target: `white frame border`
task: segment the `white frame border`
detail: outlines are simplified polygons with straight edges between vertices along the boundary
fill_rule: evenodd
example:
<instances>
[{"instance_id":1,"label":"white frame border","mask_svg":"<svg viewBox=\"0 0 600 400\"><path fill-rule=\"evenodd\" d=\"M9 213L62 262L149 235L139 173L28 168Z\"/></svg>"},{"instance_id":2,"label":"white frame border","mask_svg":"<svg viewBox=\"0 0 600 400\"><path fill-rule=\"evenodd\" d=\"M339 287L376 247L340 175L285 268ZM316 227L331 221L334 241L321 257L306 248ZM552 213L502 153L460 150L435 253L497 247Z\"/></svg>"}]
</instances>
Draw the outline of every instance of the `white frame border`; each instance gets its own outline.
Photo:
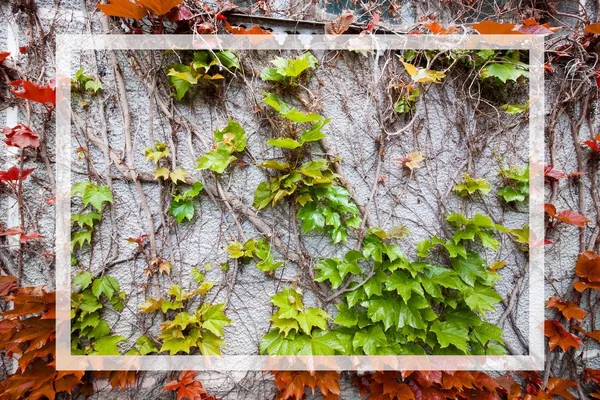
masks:
<instances>
[{"instance_id":1,"label":"white frame border","mask_svg":"<svg viewBox=\"0 0 600 400\"><path fill-rule=\"evenodd\" d=\"M156 370L166 371L195 370L237 371L282 370L350 370L363 371L386 370L458 370L484 371L543 370L545 360L543 327L544 323L544 216L543 212L544 192L543 170L544 164L544 36L526 35L372 35L357 36L297 35L278 34L270 35L86 35L58 34L56 38L57 85L56 128L56 281L57 297L56 342L56 370ZM203 49L258 50L391 50L414 49L520 49L529 51L530 59L529 93L530 97L529 122L530 190L529 220L530 228L529 291L529 355L477 356L265 356L258 355L224 356L181 355L119 356L73 356L70 349L70 290L71 172L71 64L73 51L108 50L198 50Z\"/></svg>"}]
</instances>

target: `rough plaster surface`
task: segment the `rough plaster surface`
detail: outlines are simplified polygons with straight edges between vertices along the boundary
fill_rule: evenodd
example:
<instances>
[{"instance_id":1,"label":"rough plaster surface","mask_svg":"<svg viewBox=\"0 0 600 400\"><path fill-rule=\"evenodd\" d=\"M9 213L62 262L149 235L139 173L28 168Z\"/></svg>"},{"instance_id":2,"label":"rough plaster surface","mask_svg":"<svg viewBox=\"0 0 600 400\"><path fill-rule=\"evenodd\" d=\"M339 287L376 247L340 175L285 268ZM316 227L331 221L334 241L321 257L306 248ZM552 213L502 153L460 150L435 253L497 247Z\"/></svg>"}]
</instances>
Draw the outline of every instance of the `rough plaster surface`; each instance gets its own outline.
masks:
<instances>
[{"instance_id":1,"label":"rough plaster surface","mask_svg":"<svg viewBox=\"0 0 600 400\"><path fill-rule=\"evenodd\" d=\"M431 87L418 106L418 118L410 128L391 139L377 176L377 149L374 139L381 128L377 120L375 99L389 109L384 85L376 87L373 83L373 59L350 53L319 53L320 68L308 84L324 114L333 121L326 129L334 153L342 158L345 175L363 205L368 201L374 180L381 176L388 178L378 189L369 212L374 224L387 228L400 224L406 225L412 234L398 242L406 255L413 259L416 243L444 230L441 217L445 211L462 210L467 213L483 212L494 216L496 221L511 227L521 226L528 218L523 209L505 209L490 195L484 202L463 202L451 194L439 201L464 170L488 179L495 190L500 186L496 173L501 164L521 165L526 161L527 124L510 116L477 115L458 94L465 79L460 75L448 77L444 85ZM248 153L258 160L272 157L277 152L264 144L271 131L252 107L265 85L253 77L247 84L239 79L229 79L220 93L198 92L191 100L176 105L176 109L193 123L194 135L155 116L152 124L155 140L165 140L173 134L178 166L186 168L194 178L215 179L210 174L194 171L195 160L212 143L212 131L223 126L230 115L241 123L249 135ZM189 268L211 263L214 267L206 276L217 284L208 297L212 301L221 301L226 297L229 274L221 272L219 265L227 259L223 247L237 235L232 219L208 198L203 195L194 222L160 228L157 235L159 255L175 261L172 280L190 288ZM262 334L266 331L271 310L269 298L282 284L250 266L240 268L227 313L235 322L226 332L225 354L255 353ZM152 172L152 164L145 161L141 149L148 145L150 103L146 86L132 68L131 55L121 51L117 56L126 78L129 105L131 110L136 167L141 171ZM114 183L115 221L118 227L118 259L128 259L136 249L124 239L145 233L147 228L135 190L131 185L116 179ZM546 291L566 292L571 285L572 265L578 251L579 230L564 226L556 237L560 246L549 246L546 255ZM273 395L273 387L258 373L201 373L201 379L208 388L228 399L263 399ZM31 159L26 166L36 166L40 179L29 182L26 188L39 231L47 237L37 245L40 251L52 251L53 209L43 201L52 196L44 166ZM118 107L112 70L105 53L97 52L98 74L106 86L102 97L111 147L123 151L122 116ZM40 18L44 22L58 13L57 32L86 32L81 2L63 2L57 12L51 2L41 2ZM119 279L128 294L127 304L134 310L145 298L139 284L145 281L142 261L128 261L114 265L108 272ZM524 257L504 239L499 254L486 251L487 260L503 259L509 262L496 289L504 296L511 292L517 278L525 268ZM253 190L264 177L264 173L253 165L237 169L220 180L227 190L251 204ZM570 173L577 169L567 115L560 116L558 132L565 140L557 140L558 167ZM165 375L147 374L141 384L145 388L136 394L101 391L95 398L160 398ZM120 319L107 313L115 332L130 337L129 345L138 337L137 324L154 325L159 321L141 320L139 314L126 309ZM97 272L111 250L106 248L111 227L104 223L99 230L94 256L81 255L82 263ZM26 284L53 286L52 259L43 264L37 259L27 264ZM314 255L327 256L344 253L344 245L332 247L328 238L312 234L305 236L305 243ZM98 135L102 128L96 99L91 100L87 111L78 107L74 97L74 110L85 120L85 129ZM412 151L423 151L428 164L410 176L393 160ZM284 241L288 240L289 210L280 208L263 212ZM486 138L498 128L516 125L493 137L470 162L466 162L466 137ZM274 54L239 54L248 77L265 65ZM93 167L101 172L105 169L100 150L83 142L81 130L73 127L74 147L88 147ZM573 184L560 189L557 204L558 209L577 209L577 199ZM154 224L159 225L159 190L156 184L142 185L154 214ZM527 291L519 299L515 320L523 335L527 336ZM153 57L157 74L164 80L163 69L175 56L156 53L136 53L142 59ZM510 326L505 324L505 340L519 351L526 351ZM92 72L91 53L82 53L73 64L73 73L81 66ZM393 132L407 125L408 119L394 117L386 123L386 130ZM88 167L85 161L77 160L72 163L75 180ZM287 279L295 279L298 271L289 262L280 274ZM249 222L242 222L246 237L253 237L257 234ZM52 126L47 130L49 150L52 160L54 132ZM344 399L360 398L352 388L344 388ZM593 219L594 207L588 200L583 214ZM524 93L504 97L511 102L522 101ZM496 321L503 310L501 305L497 312L488 314L489 321ZM6 47L6 29L0 31L0 48ZM3 223L10 212L3 203L0 216ZM167 244L165 232L168 228L175 240ZM300 95L310 105L313 101L307 91ZM102 32L98 24L92 24L91 32ZM582 138L592 136L583 125ZM2 5L2 17L7 20L7 7ZM5 125L5 114L0 112L0 124ZM49 68L44 75L49 79L53 73ZM20 37L21 43L27 43L27 37ZM554 90L550 82L547 92Z\"/></svg>"}]
</instances>

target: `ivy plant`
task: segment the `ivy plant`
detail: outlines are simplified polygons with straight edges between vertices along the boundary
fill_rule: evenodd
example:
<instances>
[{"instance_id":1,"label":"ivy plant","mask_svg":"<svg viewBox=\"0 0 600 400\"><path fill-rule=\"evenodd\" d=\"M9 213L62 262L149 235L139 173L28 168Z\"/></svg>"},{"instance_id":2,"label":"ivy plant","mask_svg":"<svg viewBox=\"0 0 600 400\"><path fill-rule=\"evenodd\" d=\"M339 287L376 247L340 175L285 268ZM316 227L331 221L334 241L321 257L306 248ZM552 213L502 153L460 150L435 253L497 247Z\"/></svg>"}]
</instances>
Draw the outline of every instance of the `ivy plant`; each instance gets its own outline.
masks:
<instances>
[{"instance_id":1,"label":"ivy plant","mask_svg":"<svg viewBox=\"0 0 600 400\"><path fill-rule=\"evenodd\" d=\"M318 60L309 52L307 52L295 58L286 58L278 57L270 62L274 66L265 68L261 72L260 76L263 81L273 81L282 83L295 85L299 76L308 69L313 69L317 66Z\"/></svg>"},{"instance_id":2,"label":"ivy plant","mask_svg":"<svg viewBox=\"0 0 600 400\"><path fill-rule=\"evenodd\" d=\"M364 238L361 251L351 249L341 258L322 259L317 263L315 281L328 283L334 291L344 284L345 292L337 306L338 313L331 322L324 310L304 307L300 293L296 289L288 288L274 296L271 301L278 308L272 318L272 329L262 338L260 352L272 355L304 354L339 355L362 354L368 355L411 354L421 355L430 354L504 354L502 330L482 319L483 314L494 307L502 299L491 286L499 278L494 270L485 268L483 259L474 255L462 261L462 265L439 266L422 261L410 261L392 241L392 237L380 228L372 228ZM477 272L474 279L464 269L474 268Z\"/></svg>"},{"instance_id":3,"label":"ivy plant","mask_svg":"<svg viewBox=\"0 0 600 400\"><path fill-rule=\"evenodd\" d=\"M302 222L303 232L324 231L329 234L335 243L346 241L349 228L359 228L361 221L358 208L351 199L347 190L339 185L331 163L325 159L318 159L302 162L307 144L323 139L325 135L321 129L331 121L315 113L307 113L290 106L275 94L266 93L263 102L269 105L285 119L293 124L291 131L291 137L270 139L267 144L290 151L287 162L282 162L276 159L267 160L258 166L273 170L278 174L266 181L260 183L254 193L254 206L260 210L270 205L274 206L283 199L290 198L299 206L297 216ZM308 129L300 128L299 124L312 123Z\"/></svg>"},{"instance_id":4,"label":"ivy plant","mask_svg":"<svg viewBox=\"0 0 600 400\"><path fill-rule=\"evenodd\" d=\"M83 206L83 210L78 213L72 214L71 221L78 226L72 233L71 240L71 251L82 247L86 244L90 244L92 239L92 235L96 223L100 221L102 217L101 214L104 206L113 202L113 197L109 188L103 185L99 185L89 181L82 181L74 184L71 191L72 196L80 196Z\"/></svg>"},{"instance_id":5,"label":"ivy plant","mask_svg":"<svg viewBox=\"0 0 600 400\"><path fill-rule=\"evenodd\" d=\"M204 185L200 182L194 182L189 189L181 192L178 186L173 196L169 208L169 212L177 221L180 225L185 220L191 221L195 214L194 199L198 198L202 190L204 189Z\"/></svg>"},{"instance_id":6,"label":"ivy plant","mask_svg":"<svg viewBox=\"0 0 600 400\"><path fill-rule=\"evenodd\" d=\"M472 177L467 173L463 173L462 177L462 181L455 185L453 189L459 196L464 197L472 195L476 193L483 195L487 195L491 190L491 188L486 180L482 178L477 179Z\"/></svg>"},{"instance_id":7,"label":"ivy plant","mask_svg":"<svg viewBox=\"0 0 600 400\"><path fill-rule=\"evenodd\" d=\"M256 239L250 239L243 243L235 241L230 242L226 250L230 259L239 259L243 264L247 264L252 261L256 261L256 267L260 270L266 273L271 273L284 264L284 261L275 261L274 256L271 249L271 245L263 238Z\"/></svg>"},{"instance_id":8,"label":"ivy plant","mask_svg":"<svg viewBox=\"0 0 600 400\"><path fill-rule=\"evenodd\" d=\"M192 85L197 85L200 81L210 82L225 79L221 72L225 69L229 69L233 68L240 69L240 64L236 55L230 51L226 50L218 51L211 51L205 50L194 52L192 61L188 64L174 64L169 66L167 74L169 81L175 89L175 96L177 100L181 100L189 90Z\"/></svg>"},{"instance_id":9,"label":"ivy plant","mask_svg":"<svg viewBox=\"0 0 600 400\"><path fill-rule=\"evenodd\" d=\"M500 170L499 174L503 179L505 185L498 191L498 195L507 203L518 203L523 202L527 199L529 192L529 166L520 168L518 167L505 167Z\"/></svg>"},{"instance_id":10,"label":"ivy plant","mask_svg":"<svg viewBox=\"0 0 600 400\"><path fill-rule=\"evenodd\" d=\"M110 334L111 330L108 324L100 315L108 302L116 312L124 309L125 292L121 290L118 281L113 277L106 275L95 279L92 274L86 271L75 276L73 280L73 290L71 298L71 350L73 355L120 355L117 344L127 339L123 336Z\"/></svg>"},{"instance_id":11,"label":"ivy plant","mask_svg":"<svg viewBox=\"0 0 600 400\"><path fill-rule=\"evenodd\" d=\"M197 170L209 169L217 173L222 174L232 162L238 159L237 155L245 150L247 142L247 134L240 124L230 118L227 125L223 129L214 131L214 142L213 149L206 153L197 160Z\"/></svg>"},{"instance_id":12,"label":"ivy plant","mask_svg":"<svg viewBox=\"0 0 600 400\"><path fill-rule=\"evenodd\" d=\"M193 290L186 290L176 284L171 286L165 298L149 298L142 304L138 306L141 312L148 314L156 312L162 313L165 320L160 327L159 339L162 343L159 352L167 351L172 355L183 353L188 354L196 349L203 355L217 355L221 353L220 349L224 344L223 338L224 334L223 328L232 322L224 313L225 304L211 304L205 301L204 295L214 286L213 282L204 280L204 275L196 270L195 279L199 286ZM198 295L202 296L201 303L192 313L187 311L190 302Z\"/></svg>"}]
</instances>

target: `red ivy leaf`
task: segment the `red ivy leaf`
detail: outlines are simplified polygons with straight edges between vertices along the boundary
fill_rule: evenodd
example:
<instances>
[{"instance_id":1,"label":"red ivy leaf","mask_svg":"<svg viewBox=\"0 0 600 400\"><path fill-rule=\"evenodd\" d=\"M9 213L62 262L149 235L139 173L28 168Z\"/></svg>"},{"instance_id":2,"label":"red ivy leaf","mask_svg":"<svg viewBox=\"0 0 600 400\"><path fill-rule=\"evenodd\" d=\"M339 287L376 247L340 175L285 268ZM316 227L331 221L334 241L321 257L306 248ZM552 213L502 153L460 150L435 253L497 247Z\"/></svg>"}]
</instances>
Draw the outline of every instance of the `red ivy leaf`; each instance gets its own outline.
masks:
<instances>
[{"instance_id":1,"label":"red ivy leaf","mask_svg":"<svg viewBox=\"0 0 600 400\"><path fill-rule=\"evenodd\" d=\"M29 81L22 80L11 81L10 85L14 87L11 91L15 96L28 100L45 104L50 104L55 105L56 103L55 88L51 85L47 85L41 86Z\"/></svg>"},{"instance_id":2,"label":"red ivy leaf","mask_svg":"<svg viewBox=\"0 0 600 400\"><path fill-rule=\"evenodd\" d=\"M9 57L11 53L9 52L0 51L0 63L4 61L7 57Z\"/></svg>"},{"instance_id":3,"label":"red ivy leaf","mask_svg":"<svg viewBox=\"0 0 600 400\"><path fill-rule=\"evenodd\" d=\"M19 179L19 175L21 170L18 167L14 166L5 171L0 171L0 181L18 181ZM32 168L30 169L24 169L22 172L22 180L25 180L35 169L36 168Z\"/></svg>"},{"instance_id":4,"label":"red ivy leaf","mask_svg":"<svg viewBox=\"0 0 600 400\"><path fill-rule=\"evenodd\" d=\"M374 13L372 18L365 29L360 33L362 34L371 33L378 24L379 24L380 20L380 14L378 13Z\"/></svg>"},{"instance_id":5,"label":"red ivy leaf","mask_svg":"<svg viewBox=\"0 0 600 400\"><path fill-rule=\"evenodd\" d=\"M575 335L570 333L566 331L562 325L558 322L554 320L546 320L544 327L544 335L549 338L549 342L550 350L554 350L556 347L560 347L564 352L571 348L579 349L581 343L581 339Z\"/></svg>"},{"instance_id":6,"label":"red ivy leaf","mask_svg":"<svg viewBox=\"0 0 600 400\"><path fill-rule=\"evenodd\" d=\"M567 178L567 175L561 170L557 169L552 165L547 165L544 169L544 173L545 177L546 177L557 180L563 179Z\"/></svg>"},{"instance_id":7,"label":"red ivy leaf","mask_svg":"<svg viewBox=\"0 0 600 400\"><path fill-rule=\"evenodd\" d=\"M38 135L25 125L19 124L12 128L7 127L3 128L3 133L7 138L3 141L9 146L24 148L30 146L35 148L39 147L39 139Z\"/></svg>"},{"instance_id":8,"label":"red ivy leaf","mask_svg":"<svg viewBox=\"0 0 600 400\"><path fill-rule=\"evenodd\" d=\"M552 218L571 225L583 228L587 222L591 221L579 213L569 210L564 210L557 214L556 208L553 204L545 203L544 208L546 213Z\"/></svg>"}]
</instances>

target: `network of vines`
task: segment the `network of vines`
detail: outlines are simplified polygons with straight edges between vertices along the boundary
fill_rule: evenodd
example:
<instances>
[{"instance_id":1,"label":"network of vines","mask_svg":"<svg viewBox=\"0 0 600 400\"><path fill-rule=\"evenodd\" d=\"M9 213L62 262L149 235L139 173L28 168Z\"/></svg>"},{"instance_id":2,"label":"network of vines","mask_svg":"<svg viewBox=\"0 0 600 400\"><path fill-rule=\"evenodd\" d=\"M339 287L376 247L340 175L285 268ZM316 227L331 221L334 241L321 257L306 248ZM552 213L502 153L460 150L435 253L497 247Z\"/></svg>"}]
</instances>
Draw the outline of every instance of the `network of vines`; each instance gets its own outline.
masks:
<instances>
[{"instance_id":1,"label":"network of vines","mask_svg":"<svg viewBox=\"0 0 600 400\"><path fill-rule=\"evenodd\" d=\"M407 256L396 242L408 232L401 226L383 230L369 221L369 204L358 202L323 132L329 123L300 93L320 63L311 52L276 59L254 77L271 84L273 89L256 97L256 105L270 126L272 138L263 144L280 151L277 158L258 160L248 158L248 135L241 124L233 119L214 131L214 140L197 159L197 169L211 171L211 179L197 181L174 161L174 145L153 140L143 153L154 173L133 175L127 165L135 159L130 126L125 122L125 163L99 138L87 137L136 189L143 200L142 184L153 183L161 187L161 225L177 226L195 220L199 202L215 199L232 214L237 235L227 243L228 265L220 267L229 279L218 288L207 277L213 267L205 266L190 271L195 287L188 289L170 281L174 261L160 253L152 216L148 216L149 232L130 240L147 278L147 300L136 307L161 325L158 331L143 330L131 348L123 349L124 337L112 333L106 317L128 306L122 284L109 273L92 274L85 264L104 220L114 218L113 177L92 170L73 187L72 246L74 272L72 307L73 354L220 354L225 329L235 319L226 310L240 267L247 265L264 272L266 279L276 279L283 265L292 261L303 273L283 285L272 298L271 330L260 341L261 354L492 354L516 353L502 338L502 329L485 321L485 312L503 301L507 311L502 317L514 323L514 306L521 292L517 289L505 300L493 289L503 262L487 264L477 252L482 248L496 249L505 239L527 252L528 228L504 226L491 215L449 211L443 215L446 237L434 236L418 244L415 256ZM507 2L501 6L479 2L457 2L439 7L414 5L415 14L426 18L398 34L527 33L548 35L546 72L551 99L547 118L546 237L547 254L573 266L567 276L548 274L547 363L545 371L490 375L477 372L273 372L277 398L299 400L318 390L325 399L343 398L349 384L369 399L506 398L512 399L599 398L600 373L597 369L597 292L600 288L598 247L600 204L597 187L600 140L595 113L600 73L598 66L598 4L538 3ZM9 3L27 25L28 45L20 49L28 64L7 52L0 53L0 70L5 78L3 100L21 109L22 123L3 129L5 144L13 150L12 166L0 171L2 193L14 200L19 226L2 226L0 295L3 299L0 321L0 347L4 352L0 399L53 398L58 395L87 396L99 390L98 381L123 390L141 389L148 373L122 372L100 373L54 371L53 241L39 233L41 207L52 207L54 187L52 150L48 149L53 127L55 97L53 83L43 79L43 59L51 64L53 24L45 27L36 16L36 2ZM518 52L391 53L385 107L379 115L383 128L379 138L381 158L396 126L412 126L422 95L462 67L479 86L471 98L491 106L500 99L499 110L525 120L528 103L511 104L503 88L526 80L524 56ZM178 1L160 3L140 0L135 3L118 1L98 8L115 21L84 9L90 21L98 17L105 32L138 34L231 32L268 34L264 27L232 26L227 16L239 10L222 2L215 7ZM147 84L161 113L172 123L195 129L171 105L193 97L196 91L218 91L232 74L248 75L236 54L229 52L197 52L179 55L180 63L157 67L137 57L137 73L151 72L160 77ZM498 170L502 184L497 187L468 173L458 177L450 195L474 201L495 195L508 207L523 207L528 197L528 171L525 165L509 165ZM272 235L272 226L255 211L283 206L289 210L296 237L315 232L334 244L351 243L341 257L310 257L300 243L291 246ZM357 29L367 34L390 28L381 20L402 8L392 3L347 13L323 23L326 34L340 34ZM265 180L256 187L251 208L227 191L220 176L250 163L266 171ZM160 375L160 390L182 399L213 399L192 371ZM82 111L103 97L103 83L98 71L78 70L71 83ZM314 18L314 6L275 11L266 1L250 5L252 13ZM122 71L114 54L111 59L117 85L120 113L129 114ZM410 176L427 162L417 150L396 161ZM48 279L46 286L27 286L29 269L33 259ZM231 390L243 391L249 383L274 379L250 373ZM123 261L110 246L103 271ZM214 302L208 294L215 289L229 291L224 302ZM315 307L306 306L303 294L310 290L317 295ZM242 224L249 220L259 234L248 238ZM467 18L484 19L488 22L469 24ZM75 117L74 124L81 130L86 124ZM31 200L43 192L43 205ZM82 145L80 157L91 157ZM484 93L491 85L494 96Z\"/></svg>"}]
</instances>

